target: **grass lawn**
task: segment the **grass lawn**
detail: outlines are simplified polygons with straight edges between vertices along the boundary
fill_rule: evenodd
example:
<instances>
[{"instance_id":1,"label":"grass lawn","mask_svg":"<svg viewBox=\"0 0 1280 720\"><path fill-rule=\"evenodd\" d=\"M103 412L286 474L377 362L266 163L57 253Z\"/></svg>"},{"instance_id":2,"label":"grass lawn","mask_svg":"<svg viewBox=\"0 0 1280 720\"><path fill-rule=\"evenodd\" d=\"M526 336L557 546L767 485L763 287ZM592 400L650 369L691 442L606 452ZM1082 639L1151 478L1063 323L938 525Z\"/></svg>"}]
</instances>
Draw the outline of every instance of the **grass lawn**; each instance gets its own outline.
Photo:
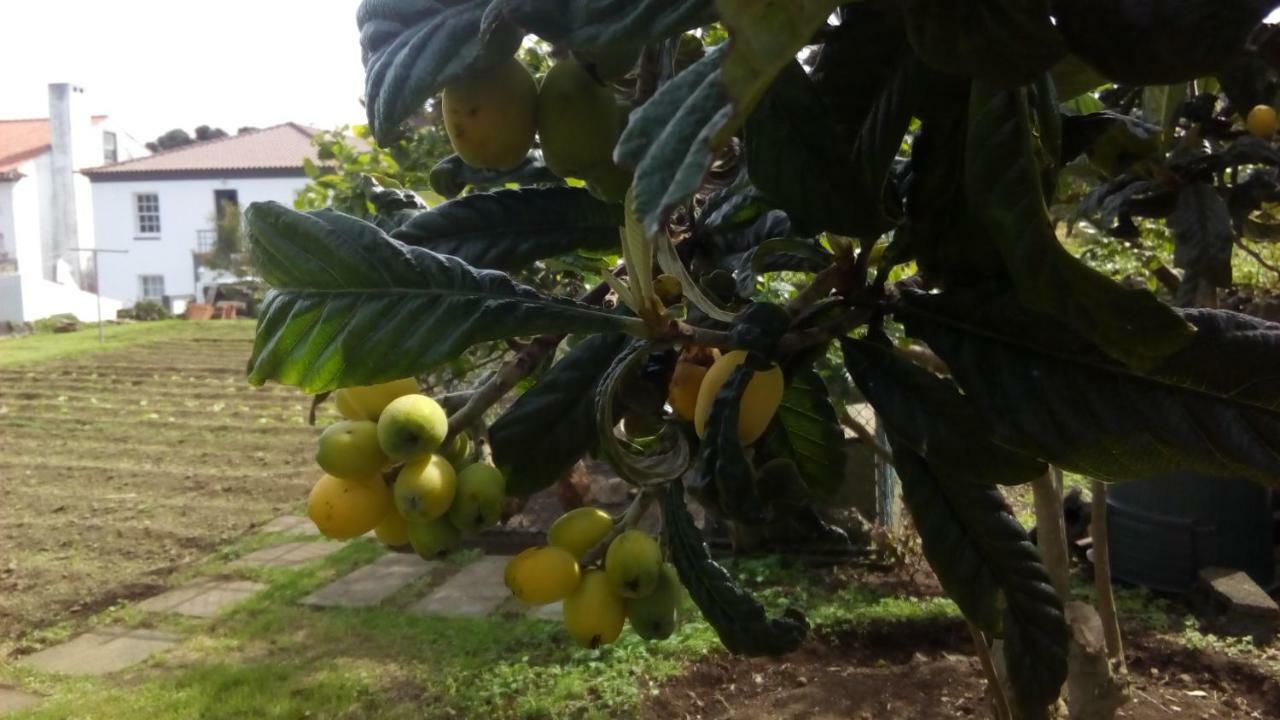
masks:
<instances>
[{"instance_id":1,"label":"grass lawn","mask_svg":"<svg viewBox=\"0 0 1280 720\"><path fill-rule=\"evenodd\" d=\"M81 355L124 348L149 341L196 337L244 337L252 332L253 320L237 320L199 323L176 319L104 326L104 343L99 343L96 324L84 324L80 330L70 333L43 333L19 337L0 339L0 367L28 365L45 361L66 359Z\"/></svg>"},{"instance_id":2,"label":"grass lawn","mask_svg":"<svg viewBox=\"0 0 1280 720\"><path fill-rule=\"evenodd\" d=\"M232 569L228 562L267 543L286 537L250 535L180 578L236 575L271 584L269 588L215 620L206 622L145 613L125 604L77 625L76 630L99 625L147 627L179 632L189 639L156 660L106 679L69 679L37 673L12 663L0 666L0 681L51 696L38 709L14 716L24 720L87 717L105 720L138 720L144 718L475 718L630 718L663 680L682 671L687 663L719 649L713 630L691 612L672 639L647 644L627 630L617 644L595 651L574 647L559 623L525 619L517 615L474 620L422 617L402 611L426 591L411 585L375 609L315 609L297 604L304 595L384 552L374 543L363 538L308 568L259 570ZM955 606L942 599L919 601L856 585L825 586L774 562L738 562L733 568L749 585L782 587L762 594L773 609L798 601L808 610L818 629L855 623L909 622L957 617ZM70 635L69 626L53 634Z\"/></svg>"},{"instance_id":3,"label":"grass lawn","mask_svg":"<svg viewBox=\"0 0 1280 720\"><path fill-rule=\"evenodd\" d=\"M169 321L111 327L107 350L99 352L95 329L0 341L0 579L0 655L28 649L42 629L72 616L87 616L123 600L155 594L173 574L277 515L298 512L316 473L305 462L319 431L304 424L309 398L295 390L278 386L253 389L243 377L254 328L252 321L185 322Z\"/></svg>"}]
</instances>

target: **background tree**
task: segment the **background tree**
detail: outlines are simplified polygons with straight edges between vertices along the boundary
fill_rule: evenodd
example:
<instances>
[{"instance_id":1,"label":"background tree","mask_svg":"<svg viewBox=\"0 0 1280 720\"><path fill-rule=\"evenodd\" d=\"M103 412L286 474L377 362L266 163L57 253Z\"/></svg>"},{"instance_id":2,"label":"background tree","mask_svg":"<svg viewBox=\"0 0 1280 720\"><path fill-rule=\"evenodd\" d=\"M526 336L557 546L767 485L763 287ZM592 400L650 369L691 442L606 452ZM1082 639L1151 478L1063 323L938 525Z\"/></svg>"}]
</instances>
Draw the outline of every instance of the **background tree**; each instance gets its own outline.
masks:
<instances>
[{"instance_id":1,"label":"background tree","mask_svg":"<svg viewBox=\"0 0 1280 720\"><path fill-rule=\"evenodd\" d=\"M207 125L202 125L195 128L194 137L182 128L175 128L160 135L156 139L145 144L146 148L153 153L185 146L200 142L226 137L228 134L220 128L213 128Z\"/></svg>"}]
</instances>

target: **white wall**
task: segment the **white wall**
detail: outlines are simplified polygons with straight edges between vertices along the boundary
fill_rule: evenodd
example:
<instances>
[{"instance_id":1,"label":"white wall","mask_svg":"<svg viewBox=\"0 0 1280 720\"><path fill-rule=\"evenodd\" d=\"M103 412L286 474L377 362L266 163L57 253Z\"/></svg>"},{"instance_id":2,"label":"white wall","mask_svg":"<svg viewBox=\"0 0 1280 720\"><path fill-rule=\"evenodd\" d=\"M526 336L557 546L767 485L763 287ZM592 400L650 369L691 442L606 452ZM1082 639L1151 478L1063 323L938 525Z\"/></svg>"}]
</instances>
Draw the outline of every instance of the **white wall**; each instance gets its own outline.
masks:
<instances>
[{"instance_id":1,"label":"white wall","mask_svg":"<svg viewBox=\"0 0 1280 720\"><path fill-rule=\"evenodd\" d=\"M92 183L95 233L98 247L127 250L128 254L100 254L100 289L104 295L122 300L129 307L139 299L139 275L164 275L166 296L185 296L195 294L193 254L197 245L197 231L214 228L214 190L235 189L242 209L254 202L275 201L291 206L295 195L308 182L305 177L280 178L96 181ZM133 195L154 192L159 198L162 231L158 240L136 239Z\"/></svg>"},{"instance_id":2,"label":"white wall","mask_svg":"<svg viewBox=\"0 0 1280 720\"><path fill-rule=\"evenodd\" d=\"M97 317L97 299L93 293L84 292L72 287L51 282L37 276L12 275L0 275L0 321L29 322L54 315L68 313L75 315L81 322L94 322ZM123 305L118 301L104 297L101 301L102 319L113 320Z\"/></svg>"},{"instance_id":3,"label":"white wall","mask_svg":"<svg viewBox=\"0 0 1280 720\"><path fill-rule=\"evenodd\" d=\"M19 273L35 277L43 277L43 270L41 234L41 218L43 214L40 204L40 192L37 180L30 176L21 178L11 186L11 195L13 214L13 229ZM34 172L35 162L28 162L17 169L26 175Z\"/></svg>"},{"instance_id":4,"label":"white wall","mask_svg":"<svg viewBox=\"0 0 1280 720\"><path fill-rule=\"evenodd\" d=\"M0 180L0 258L7 257L14 258L16 250L15 241L16 237L14 225L14 209L12 199L12 191L16 183L11 181L5 182Z\"/></svg>"}]
</instances>

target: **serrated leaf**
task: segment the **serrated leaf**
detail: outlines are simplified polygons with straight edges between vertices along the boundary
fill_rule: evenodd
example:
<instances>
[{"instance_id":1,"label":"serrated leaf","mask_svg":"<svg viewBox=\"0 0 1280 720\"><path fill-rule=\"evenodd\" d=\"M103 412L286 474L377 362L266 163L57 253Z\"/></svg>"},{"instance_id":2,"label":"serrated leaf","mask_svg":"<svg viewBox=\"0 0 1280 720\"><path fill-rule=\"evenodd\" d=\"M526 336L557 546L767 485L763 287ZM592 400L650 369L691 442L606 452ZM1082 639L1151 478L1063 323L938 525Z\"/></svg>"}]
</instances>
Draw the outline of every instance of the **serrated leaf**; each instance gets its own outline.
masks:
<instances>
[{"instance_id":1,"label":"serrated leaf","mask_svg":"<svg viewBox=\"0 0 1280 720\"><path fill-rule=\"evenodd\" d=\"M851 160L851 146L843 148L825 103L801 65L794 61L784 66L758 107L747 120L744 132L747 166L752 183L774 201L806 235L827 231L845 235L859 235L870 226L860 203L849 201L856 196L855 169Z\"/></svg>"},{"instance_id":2,"label":"serrated leaf","mask_svg":"<svg viewBox=\"0 0 1280 720\"><path fill-rule=\"evenodd\" d=\"M518 397L488 429L495 465L504 471L508 494L526 496L547 488L564 476L576 462L596 447L597 441L594 391L614 361L627 345L628 337L613 333L588 337L582 340L541 376L535 385Z\"/></svg>"},{"instance_id":3,"label":"serrated leaf","mask_svg":"<svg viewBox=\"0 0 1280 720\"><path fill-rule=\"evenodd\" d=\"M445 86L470 72L497 64L511 57L519 46L522 34L512 26L505 24L492 28L482 39L480 32L480 21L491 0L415 0L411 3L400 0L363 0L357 14L366 78L365 94L369 123L378 142L385 144L395 136L400 124L422 108L424 102Z\"/></svg>"},{"instance_id":4,"label":"serrated leaf","mask_svg":"<svg viewBox=\"0 0 1280 720\"><path fill-rule=\"evenodd\" d=\"M725 648L734 654L754 656L777 656L793 651L801 645L808 633L808 624L803 614L794 608L788 608L781 617L769 618L761 604L736 583L726 570L712 559L710 553L685 505L683 484L676 479L670 483L664 494L662 505L663 527L672 563L676 567L681 582L704 617L716 632Z\"/></svg>"},{"instance_id":5,"label":"serrated leaf","mask_svg":"<svg viewBox=\"0 0 1280 720\"><path fill-rule=\"evenodd\" d=\"M715 21L715 10L710 0L494 0L486 12L482 25L486 29L507 21L556 45L571 48L611 48L619 46L634 47L654 43Z\"/></svg>"},{"instance_id":6,"label":"serrated leaf","mask_svg":"<svg viewBox=\"0 0 1280 720\"><path fill-rule=\"evenodd\" d=\"M688 440L676 425L669 423L665 424L652 446L641 453L625 446L615 433L616 422L614 409L619 404L621 388L634 377L654 349L650 346L636 341L617 356L590 396L593 402L594 432L601 454L619 476L630 484L642 487L659 484L681 476L689 467L692 455Z\"/></svg>"},{"instance_id":7,"label":"serrated leaf","mask_svg":"<svg viewBox=\"0 0 1280 720\"><path fill-rule=\"evenodd\" d=\"M617 163L635 170L633 187L636 211L649 235L656 235L665 216L695 192L710 168L714 149L710 137L728 117L727 99L719 79L719 63L725 48L722 44L663 86L653 97L631 113L630 119L615 148L614 156Z\"/></svg>"},{"instance_id":8,"label":"serrated leaf","mask_svg":"<svg viewBox=\"0 0 1280 720\"><path fill-rule=\"evenodd\" d=\"M980 484L1016 485L1032 481L1046 472L1045 464L1032 457L993 442L991 429L984 418L957 389L954 384L895 354L890 349L865 341L842 337L841 342L845 366L860 390L899 443L932 464L947 468L948 477Z\"/></svg>"},{"instance_id":9,"label":"serrated leaf","mask_svg":"<svg viewBox=\"0 0 1280 720\"><path fill-rule=\"evenodd\" d=\"M1038 166L1031 145L1031 131L1025 90L998 90L976 81L971 91L965 174L965 192L983 228L990 234L1012 276L1020 298L1027 306L1062 319L1072 330L1090 339L1111 356L1137 367L1149 366L1190 342L1192 331L1186 323L1148 291L1126 288L1095 271L1070 254L1059 244L1049 221Z\"/></svg>"},{"instance_id":10,"label":"serrated leaf","mask_svg":"<svg viewBox=\"0 0 1280 720\"><path fill-rule=\"evenodd\" d=\"M1184 284L1195 285L1195 281L1206 282L1215 287L1228 287L1232 281L1232 257L1235 235L1229 208L1212 184L1203 182L1190 182L1178 188L1174 210L1165 222L1174 239L1174 265L1185 270Z\"/></svg>"},{"instance_id":11,"label":"serrated leaf","mask_svg":"<svg viewBox=\"0 0 1280 720\"><path fill-rule=\"evenodd\" d=\"M831 497L840 490L845 478L844 434L826 387L818 373L810 367L794 372L786 388L776 416L763 438L762 452L769 457L786 459L793 462L806 486L820 496Z\"/></svg>"},{"instance_id":12,"label":"serrated leaf","mask_svg":"<svg viewBox=\"0 0 1280 720\"><path fill-rule=\"evenodd\" d=\"M420 213L390 235L406 244L457 257L473 267L500 270L518 269L542 259L581 250L601 251L616 250L619 244L618 230L623 221L621 204L603 202L581 188L554 187L516 189L472 194L446 202L429 211Z\"/></svg>"},{"instance_id":13,"label":"serrated leaf","mask_svg":"<svg viewBox=\"0 0 1280 720\"><path fill-rule=\"evenodd\" d=\"M946 467L932 465L891 435L895 467L902 484L902 497L921 539L923 552L947 594L971 623L990 635L1006 638L1005 659L1017 702L1026 717L1043 717L1044 709L1056 701L1067 674L1068 632L1062 602L1054 590L1037 552L997 488L949 479Z\"/></svg>"},{"instance_id":14,"label":"serrated leaf","mask_svg":"<svg viewBox=\"0 0 1280 720\"><path fill-rule=\"evenodd\" d=\"M522 185L562 185L564 181L546 167L539 151L533 151L523 162L513 169L504 171L481 169L468 165L456 154L447 157L437 163L430 171L429 180L432 190L446 199L455 198L468 187L480 190L500 188L510 183Z\"/></svg>"},{"instance_id":15,"label":"serrated leaf","mask_svg":"<svg viewBox=\"0 0 1280 720\"><path fill-rule=\"evenodd\" d=\"M329 210L303 214L275 203L253 203L246 212L252 252L263 280L272 287L262 304L248 378L257 385L271 379L314 393L346 386L373 384L422 373L446 362L479 342L551 333L643 332L638 321L565 299L546 296L498 272L474 269L456 258L405 245L368 223Z\"/></svg>"},{"instance_id":16,"label":"serrated leaf","mask_svg":"<svg viewBox=\"0 0 1280 720\"><path fill-rule=\"evenodd\" d=\"M896 0L864 0L844 5L838 10L840 25L828 30L813 66L811 77L828 106L830 114L847 144L852 144L863 125L873 105L878 101L910 51L903 23L903 14Z\"/></svg>"},{"instance_id":17,"label":"serrated leaf","mask_svg":"<svg viewBox=\"0 0 1280 720\"><path fill-rule=\"evenodd\" d=\"M713 137L713 146L720 147L740 128L761 99L776 76L813 37L840 3L840 0L716 0L715 4L722 22L730 34L722 72L726 95L733 112Z\"/></svg>"},{"instance_id":18,"label":"serrated leaf","mask_svg":"<svg viewBox=\"0 0 1280 720\"><path fill-rule=\"evenodd\" d=\"M1021 309L1007 298L982 298L953 294L930 295L912 292L904 295L896 315L911 336L924 340L946 362L959 386L995 431L996 441L1063 468L1108 481L1123 481L1189 470L1222 476L1248 477L1273 485L1280 476L1280 326L1226 311L1190 310L1179 314L1198 329L1192 343L1144 373L1111 360L1053 318Z\"/></svg>"},{"instance_id":19,"label":"serrated leaf","mask_svg":"<svg viewBox=\"0 0 1280 720\"><path fill-rule=\"evenodd\" d=\"M912 45L922 60L937 70L954 74L978 77L1007 86L1027 83L1050 68L1067 54L1066 46L1050 19L1049 0L902 0L906 29Z\"/></svg>"}]
</instances>

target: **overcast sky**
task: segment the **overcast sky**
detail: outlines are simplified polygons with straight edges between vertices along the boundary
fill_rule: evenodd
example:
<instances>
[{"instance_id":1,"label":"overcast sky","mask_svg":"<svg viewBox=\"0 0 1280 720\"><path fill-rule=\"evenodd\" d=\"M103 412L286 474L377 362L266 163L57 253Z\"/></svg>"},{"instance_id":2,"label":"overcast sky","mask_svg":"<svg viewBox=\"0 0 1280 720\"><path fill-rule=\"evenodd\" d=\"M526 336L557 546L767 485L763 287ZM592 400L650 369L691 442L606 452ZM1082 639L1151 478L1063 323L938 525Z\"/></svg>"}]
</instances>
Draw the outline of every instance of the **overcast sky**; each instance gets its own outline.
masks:
<instances>
[{"instance_id":1,"label":"overcast sky","mask_svg":"<svg viewBox=\"0 0 1280 720\"><path fill-rule=\"evenodd\" d=\"M364 88L355 18L359 0L216 0L202 4L169 0L0 0L0 118L47 117L47 83L70 81L85 87L92 112L111 115L128 132L144 142L171 128L210 124L234 133L241 126L266 126L290 120L326 128L363 121L363 110L358 100Z\"/></svg>"}]
</instances>

